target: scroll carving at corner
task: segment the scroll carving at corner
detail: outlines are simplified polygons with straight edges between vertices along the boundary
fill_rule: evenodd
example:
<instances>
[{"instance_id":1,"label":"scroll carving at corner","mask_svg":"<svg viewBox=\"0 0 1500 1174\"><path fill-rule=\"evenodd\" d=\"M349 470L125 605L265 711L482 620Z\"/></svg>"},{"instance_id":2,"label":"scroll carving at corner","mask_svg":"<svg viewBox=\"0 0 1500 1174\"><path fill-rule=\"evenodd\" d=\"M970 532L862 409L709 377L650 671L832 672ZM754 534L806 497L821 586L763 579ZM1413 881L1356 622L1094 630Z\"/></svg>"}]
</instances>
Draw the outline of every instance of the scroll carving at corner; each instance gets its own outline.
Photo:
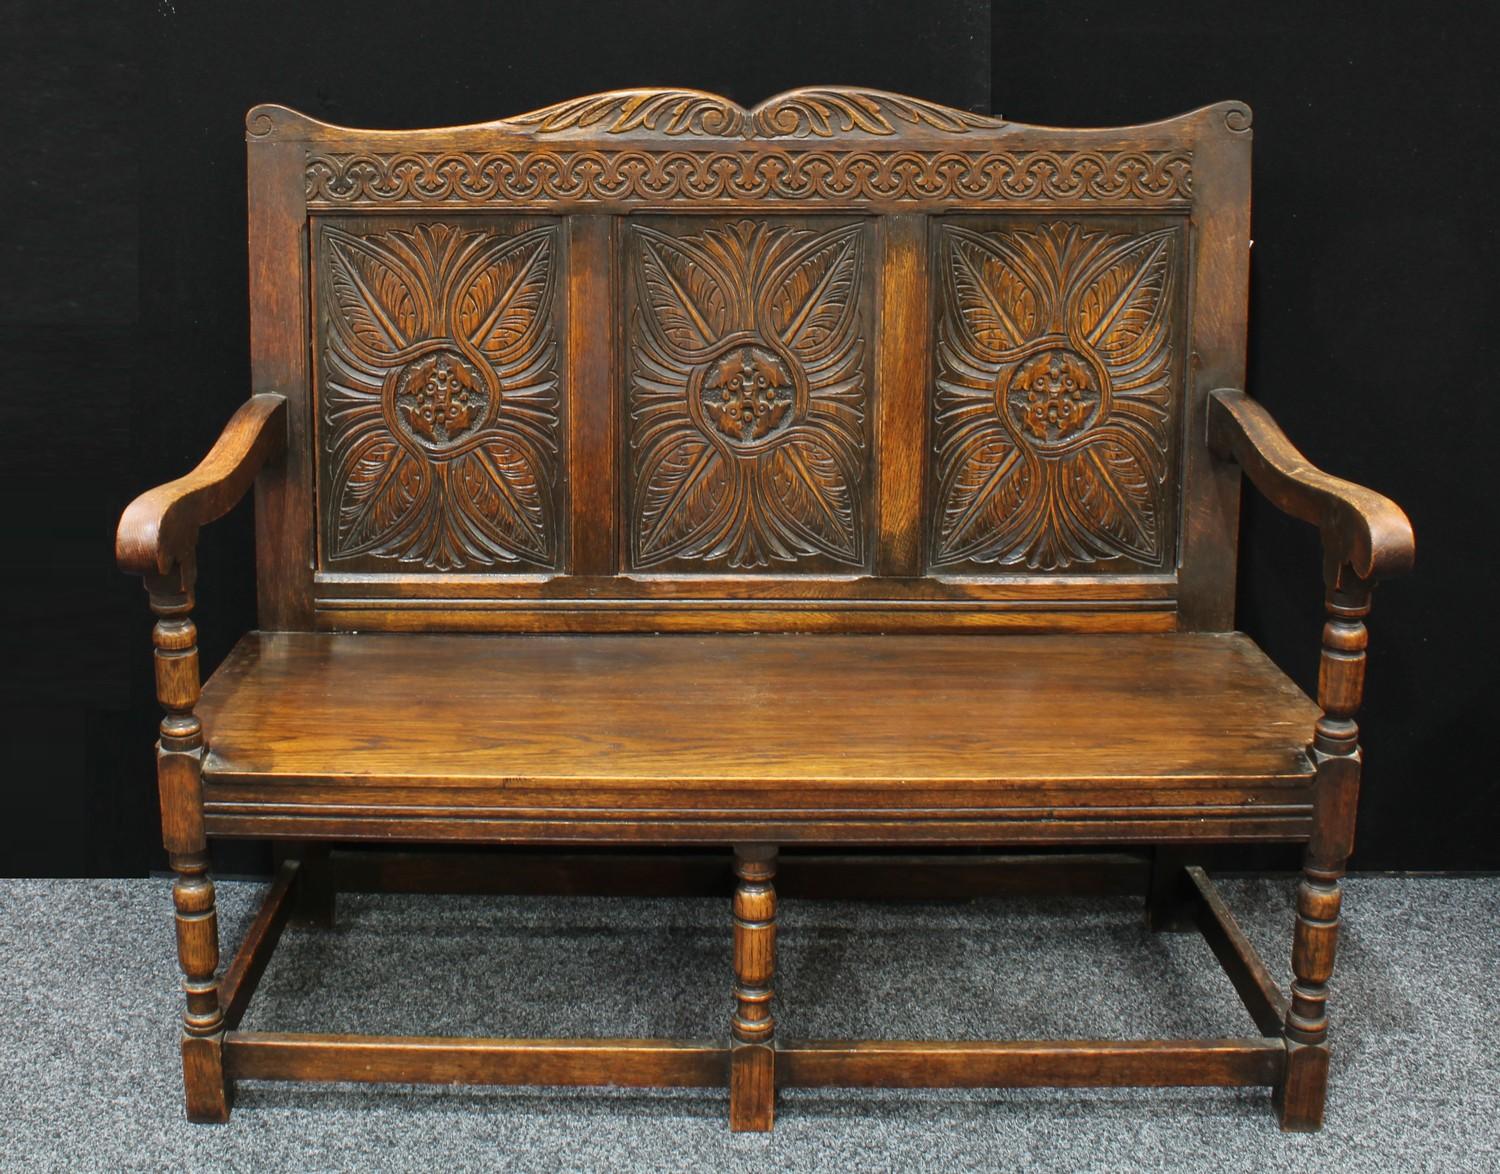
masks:
<instances>
[{"instance_id":1,"label":"scroll carving at corner","mask_svg":"<svg viewBox=\"0 0 1500 1174\"><path fill-rule=\"evenodd\" d=\"M557 228L551 224L510 232L423 221L403 230L373 231L324 224L319 234L319 423L322 441L319 495L323 502L323 548L330 560L368 559L436 570L485 569L504 564L551 568L559 562L558 480L560 419L557 341L553 322Z\"/></svg>"},{"instance_id":2,"label":"scroll carving at corner","mask_svg":"<svg viewBox=\"0 0 1500 1174\"><path fill-rule=\"evenodd\" d=\"M982 232L947 222L939 236L938 375L934 398L935 500L931 546L934 567L986 564L1044 569L1164 568L1172 559L1175 524L1168 473L1177 409L1178 362L1173 342L1181 231L1174 227L1120 233L1061 220L1032 228Z\"/></svg>"},{"instance_id":3,"label":"scroll carving at corner","mask_svg":"<svg viewBox=\"0 0 1500 1174\"><path fill-rule=\"evenodd\" d=\"M976 201L1159 204L1186 201L1192 195L1192 155L1186 149L1098 151L1015 150L974 152L898 150L582 150L571 151L311 153L306 170L306 196L311 207L523 203L550 201L675 201L836 199L850 201L940 199Z\"/></svg>"},{"instance_id":4,"label":"scroll carving at corner","mask_svg":"<svg viewBox=\"0 0 1500 1174\"><path fill-rule=\"evenodd\" d=\"M277 120L271 109L264 107L255 107L248 113L246 120L246 128L249 136L255 138L264 138L270 136L277 128Z\"/></svg>"},{"instance_id":5,"label":"scroll carving at corner","mask_svg":"<svg viewBox=\"0 0 1500 1174\"><path fill-rule=\"evenodd\" d=\"M694 569L831 566L857 569L866 563L867 354L866 229L856 222L822 230L745 218L678 235L637 223L630 231L626 253L630 273L629 530L631 565L638 569L684 563Z\"/></svg>"},{"instance_id":6,"label":"scroll carving at corner","mask_svg":"<svg viewBox=\"0 0 1500 1174\"><path fill-rule=\"evenodd\" d=\"M1005 126L1004 120L887 92L834 87L800 89L777 95L749 110L721 96L693 90L630 89L583 96L509 119L509 123L529 128L540 135L591 129L612 135L643 131L679 136L788 138L819 137L855 132L881 136L897 135L903 125L956 134Z\"/></svg>"},{"instance_id":7,"label":"scroll carving at corner","mask_svg":"<svg viewBox=\"0 0 1500 1174\"><path fill-rule=\"evenodd\" d=\"M1224 120L1227 129L1234 133L1244 133L1251 130L1253 117L1251 109L1247 106L1239 104L1235 104L1228 107L1224 113Z\"/></svg>"}]
</instances>

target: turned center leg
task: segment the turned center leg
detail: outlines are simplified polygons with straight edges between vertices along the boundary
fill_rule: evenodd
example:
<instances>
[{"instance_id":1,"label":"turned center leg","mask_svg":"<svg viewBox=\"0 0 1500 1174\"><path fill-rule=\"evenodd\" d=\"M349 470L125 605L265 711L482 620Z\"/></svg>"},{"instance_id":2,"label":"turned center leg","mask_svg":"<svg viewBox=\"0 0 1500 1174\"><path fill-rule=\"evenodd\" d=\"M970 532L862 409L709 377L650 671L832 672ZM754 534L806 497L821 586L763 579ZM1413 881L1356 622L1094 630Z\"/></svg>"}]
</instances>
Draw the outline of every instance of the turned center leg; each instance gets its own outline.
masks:
<instances>
[{"instance_id":1,"label":"turned center leg","mask_svg":"<svg viewBox=\"0 0 1500 1174\"><path fill-rule=\"evenodd\" d=\"M735 1007L731 1022L730 1126L733 1131L768 1131L773 1127L775 1095L774 1019L771 1006L775 961L775 927L776 897L773 883L777 852L774 846L750 845L735 847L736 886L733 899L733 951Z\"/></svg>"}]
</instances>

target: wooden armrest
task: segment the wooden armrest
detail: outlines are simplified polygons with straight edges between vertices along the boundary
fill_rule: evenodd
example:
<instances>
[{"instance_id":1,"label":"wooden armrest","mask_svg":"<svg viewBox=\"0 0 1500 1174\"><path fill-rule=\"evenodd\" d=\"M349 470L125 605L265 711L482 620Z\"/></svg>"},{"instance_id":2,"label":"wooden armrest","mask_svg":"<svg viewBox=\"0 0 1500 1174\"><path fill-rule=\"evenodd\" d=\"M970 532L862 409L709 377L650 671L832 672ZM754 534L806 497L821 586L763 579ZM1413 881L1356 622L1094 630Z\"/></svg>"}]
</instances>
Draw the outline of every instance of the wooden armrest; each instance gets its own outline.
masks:
<instances>
[{"instance_id":1,"label":"wooden armrest","mask_svg":"<svg viewBox=\"0 0 1500 1174\"><path fill-rule=\"evenodd\" d=\"M152 489L135 499L123 513L116 534L116 554L118 566L127 573L166 575L193 553L199 527L224 515L246 493L263 464L281 453L285 445L285 398L277 393L254 394L232 417L206 457L188 475Z\"/></svg>"},{"instance_id":2,"label":"wooden armrest","mask_svg":"<svg viewBox=\"0 0 1500 1174\"><path fill-rule=\"evenodd\" d=\"M1414 557L1414 535L1405 513L1391 500L1371 490L1327 474L1311 464L1288 439L1266 409L1235 388L1211 391L1208 418L1208 444L1216 456L1236 461L1250 481L1280 510L1319 527L1332 581L1342 566L1349 566L1360 579L1373 582L1410 571Z\"/></svg>"}]
</instances>

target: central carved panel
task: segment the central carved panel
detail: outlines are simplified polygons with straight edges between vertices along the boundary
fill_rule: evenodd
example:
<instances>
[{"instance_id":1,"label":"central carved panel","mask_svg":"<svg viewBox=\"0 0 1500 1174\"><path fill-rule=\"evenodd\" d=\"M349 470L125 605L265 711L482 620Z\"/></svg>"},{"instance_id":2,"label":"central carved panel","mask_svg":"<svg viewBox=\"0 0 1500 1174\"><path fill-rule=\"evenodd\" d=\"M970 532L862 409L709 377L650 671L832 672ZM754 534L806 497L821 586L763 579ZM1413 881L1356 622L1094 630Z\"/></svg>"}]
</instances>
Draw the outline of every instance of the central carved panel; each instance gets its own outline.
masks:
<instances>
[{"instance_id":1,"label":"central carved panel","mask_svg":"<svg viewBox=\"0 0 1500 1174\"><path fill-rule=\"evenodd\" d=\"M937 227L935 278L938 305L931 566L941 571L989 567L1078 572L1170 569L1175 560L1177 496L1174 465L1182 372L1179 342L1181 229L1172 223L1017 219L1000 224L956 218Z\"/></svg>"},{"instance_id":2,"label":"central carved panel","mask_svg":"<svg viewBox=\"0 0 1500 1174\"><path fill-rule=\"evenodd\" d=\"M626 234L627 312L630 367L628 394L628 556L632 569L814 571L863 569L868 560L868 341L871 319L866 226L820 218L718 221L684 218L634 221Z\"/></svg>"}]
</instances>

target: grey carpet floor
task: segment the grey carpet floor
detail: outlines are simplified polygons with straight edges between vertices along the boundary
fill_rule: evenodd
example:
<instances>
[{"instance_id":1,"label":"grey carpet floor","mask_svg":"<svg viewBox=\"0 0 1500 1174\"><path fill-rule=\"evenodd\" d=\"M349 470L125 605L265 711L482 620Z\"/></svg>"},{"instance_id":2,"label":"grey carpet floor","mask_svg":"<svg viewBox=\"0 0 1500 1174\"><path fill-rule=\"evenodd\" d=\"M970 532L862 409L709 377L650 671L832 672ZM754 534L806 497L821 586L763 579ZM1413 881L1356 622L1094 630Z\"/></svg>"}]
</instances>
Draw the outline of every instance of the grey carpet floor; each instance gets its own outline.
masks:
<instances>
[{"instance_id":1,"label":"grey carpet floor","mask_svg":"<svg viewBox=\"0 0 1500 1174\"><path fill-rule=\"evenodd\" d=\"M182 1118L174 1020L179 1008L166 882L0 881L0 1165L6 1169L275 1170L494 1169L543 1170L1500 1170L1500 879L1354 879L1347 885L1346 924L1335 981L1333 1085L1324 1133L1282 1136L1261 1090L785 1091L774 1135L730 1135L723 1093L242 1084L230 1124L192 1127ZM727 903L713 900L344 896L335 931L288 931L244 1025L249 1028L430 1034L719 1036L728 1018ZM1135 1037L1252 1034L1249 1021L1198 935L1146 935L1136 901L1026 899L907 905L784 901L777 1012L785 1033L805 1037ZM1290 879L1237 879L1222 886L1250 936L1278 972L1286 969L1293 891ZM232 882L219 886L226 955L251 918L262 887Z\"/></svg>"}]
</instances>

